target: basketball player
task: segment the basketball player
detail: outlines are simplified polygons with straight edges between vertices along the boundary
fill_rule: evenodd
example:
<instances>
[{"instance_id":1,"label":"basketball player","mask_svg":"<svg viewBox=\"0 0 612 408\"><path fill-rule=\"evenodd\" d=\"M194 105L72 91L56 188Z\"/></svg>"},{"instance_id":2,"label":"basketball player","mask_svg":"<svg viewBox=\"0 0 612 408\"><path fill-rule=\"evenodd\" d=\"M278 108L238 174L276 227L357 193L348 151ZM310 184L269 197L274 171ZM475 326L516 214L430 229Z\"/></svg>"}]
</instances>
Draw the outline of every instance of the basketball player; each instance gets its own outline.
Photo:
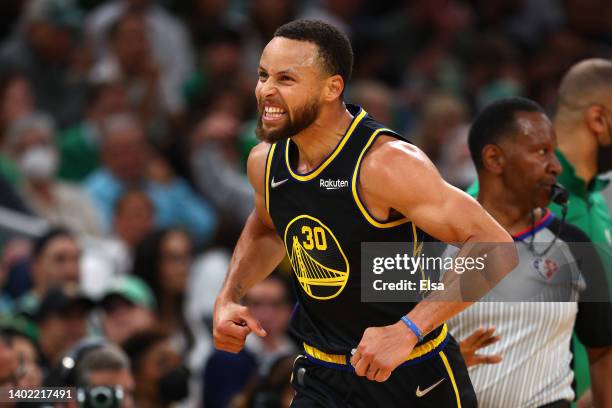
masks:
<instances>
[{"instance_id":1,"label":"basketball player","mask_svg":"<svg viewBox=\"0 0 612 408\"><path fill-rule=\"evenodd\" d=\"M292 407L476 407L475 395L456 342L448 333L445 321L468 306L469 302L367 303L360 302L360 251L362 242L387 241L422 241L426 233L445 242L471 243L478 242L512 242L511 237L470 197L444 182L426 155L371 118L362 108L343 103L343 92L352 70L353 56L349 40L334 27L319 21L298 20L280 27L261 55L256 94L260 116L257 133L262 142L251 151L248 163L248 176L255 190L255 211L250 215L235 250L228 275L216 302L214 321L215 347L235 353L241 350L250 331L262 337L267 333L239 302L247 290L270 273L287 252L294 268L298 302L291 324L292 332L303 341L304 355L296 360L292 384L297 392ZM505 262L508 271L515 266L515 251Z\"/></svg>"},{"instance_id":2,"label":"basketball player","mask_svg":"<svg viewBox=\"0 0 612 408\"><path fill-rule=\"evenodd\" d=\"M469 370L481 408L507 408L526 407L569 408L574 396L570 344L573 328L588 350L595 407L612 407L612 389L609 385L612 362L612 309L609 302L594 302L605 300L608 295L607 282L600 258L584 232L558 218L545 208L550 204L553 186L562 168L555 154L556 137L551 123L538 103L522 98L508 98L494 102L479 113L470 130L469 144L480 182L479 202L518 241L519 267L496 287L496 293L511 293L503 303L492 293L448 321L453 334L460 338L485 325L495 325L500 338L495 344L481 351L486 354L502 355L501 361L493 365L479 365Z\"/></svg>"}]
</instances>

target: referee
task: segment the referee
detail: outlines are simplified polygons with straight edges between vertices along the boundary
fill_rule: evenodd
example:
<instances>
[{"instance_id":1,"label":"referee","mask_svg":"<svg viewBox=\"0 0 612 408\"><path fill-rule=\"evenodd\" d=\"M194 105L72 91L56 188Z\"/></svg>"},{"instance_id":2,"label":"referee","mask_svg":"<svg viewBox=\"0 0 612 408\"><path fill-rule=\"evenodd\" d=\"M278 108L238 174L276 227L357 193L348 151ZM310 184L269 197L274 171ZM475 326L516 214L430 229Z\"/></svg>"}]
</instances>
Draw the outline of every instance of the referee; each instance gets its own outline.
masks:
<instances>
[{"instance_id":1,"label":"referee","mask_svg":"<svg viewBox=\"0 0 612 408\"><path fill-rule=\"evenodd\" d=\"M547 210L561 166L555 154L556 138L552 126L539 104L523 98L509 98L492 103L478 115L469 133L469 146L478 174L480 184L479 201L513 237L519 248L519 265L495 290L502 294L512 291L514 297L508 300L528 300L524 302L497 302L491 294L449 321L449 326L456 337L464 338L482 326L495 325L502 340L482 350L489 354L500 354L504 359L497 365L481 365L471 368L470 375L481 407L501 408L568 407L573 399L570 341L574 327L580 339L588 348L592 378L593 398L596 407L612 407L612 388L609 384L612 361L612 309L609 302L597 303L593 301L607 299L608 291L601 261L586 235L573 225L566 224ZM526 296L520 299L518 292Z\"/></svg>"}]
</instances>

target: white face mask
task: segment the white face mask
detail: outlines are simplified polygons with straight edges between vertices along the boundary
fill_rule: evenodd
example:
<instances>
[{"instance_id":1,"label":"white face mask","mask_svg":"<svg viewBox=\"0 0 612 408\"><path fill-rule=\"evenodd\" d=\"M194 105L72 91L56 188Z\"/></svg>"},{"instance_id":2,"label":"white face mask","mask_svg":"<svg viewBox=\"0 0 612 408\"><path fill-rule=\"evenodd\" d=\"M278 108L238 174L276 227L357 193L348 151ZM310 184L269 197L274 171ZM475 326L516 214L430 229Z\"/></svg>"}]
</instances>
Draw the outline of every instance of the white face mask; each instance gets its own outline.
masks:
<instances>
[{"instance_id":1,"label":"white face mask","mask_svg":"<svg viewBox=\"0 0 612 408\"><path fill-rule=\"evenodd\" d=\"M57 152L52 147L46 146L38 146L29 149L21 155L19 162L19 166L26 178L30 180L39 181L49 180L54 176L58 166L58 159Z\"/></svg>"}]
</instances>

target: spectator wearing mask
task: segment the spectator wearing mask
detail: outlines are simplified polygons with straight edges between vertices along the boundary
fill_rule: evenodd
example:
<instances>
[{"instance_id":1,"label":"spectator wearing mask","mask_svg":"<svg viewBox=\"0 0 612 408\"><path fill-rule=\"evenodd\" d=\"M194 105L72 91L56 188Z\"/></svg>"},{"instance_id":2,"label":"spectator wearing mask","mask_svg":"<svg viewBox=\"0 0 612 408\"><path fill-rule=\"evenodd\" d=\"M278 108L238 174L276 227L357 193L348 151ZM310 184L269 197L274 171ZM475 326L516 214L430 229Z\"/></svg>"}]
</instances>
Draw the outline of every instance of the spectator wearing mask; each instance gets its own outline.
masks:
<instances>
[{"instance_id":1,"label":"spectator wearing mask","mask_svg":"<svg viewBox=\"0 0 612 408\"><path fill-rule=\"evenodd\" d=\"M187 371L182 365L182 358L173 347L169 336L162 331L156 330L148 330L136 334L130 338L123 344L123 348L130 358L133 374L136 384L134 394L135 403L137 407L160 408L166 408L186 398L189 394L188 385L189 376Z\"/></svg>"},{"instance_id":2,"label":"spectator wearing mask","mask_svg":"<svg viewBox=\"0 0 612 408\"><path fill-rule=\"evenodd\" d=\"M136 276L125 276L115 280L100 302L102 309L101 322L104 336L113 343L122 344L134 334L153 327L155 320L156 300L149 286Z\"/></svg>"},{"instance_id":3,"label":"spectator wearing mask","mask_svg":"<svg viewBox=\"0 0 612 408\"><path fill-rule=\"evenodd\" d=\"M187 183L174 175L162 159L154 156L151 148L146 141L142 127L134 117L123 115L110 117L104 126L105 132L102 153L103 166L90 175L85 182L85 188L95 202L102 216L105 229L110 230L114 210L118 199L127 189L142 188L155 204L155 226L160 227L184 227L200 244L208 241L213 235L216 225L216 217L210 206L202 198L198 197Z\"/></svg>"},{"instance_id":4,"label":"spectator wearing mask","mask_svg":"<svg viewBox=\"0 0 612 408\"><path fill-rule=\"evenodd\" d=\"M100 222L94 206L88 196L77 186L58 181L56 175L59 164L59 156L55 143L55 128L53 120L49 116L39 113L34 113L21 118L14 123L9 130L5 143L9 154L16 163L23 176L22 193L27 205L32 208L35 213L47 220L50 224L63 226L78 234L87 235L100 235Z\"/></svg>"},{"instance_id":5,"label":"spectator wearing mask","mask_svg":"<svg viewBox=\"0 0 612 408\"><path fill-rule=\"evenodd\" d=\"M50 113L62 127L75 123L80 119L85 100L86 88L85 77L80 75L73 63L78 30L81 19L81 13L72 0L33 0L26 2L21 23L16 26L12 35L0 48L0 66L5 70L16 70L24 73L32 85L37 107Z\"/></svg>"}]
</instances>

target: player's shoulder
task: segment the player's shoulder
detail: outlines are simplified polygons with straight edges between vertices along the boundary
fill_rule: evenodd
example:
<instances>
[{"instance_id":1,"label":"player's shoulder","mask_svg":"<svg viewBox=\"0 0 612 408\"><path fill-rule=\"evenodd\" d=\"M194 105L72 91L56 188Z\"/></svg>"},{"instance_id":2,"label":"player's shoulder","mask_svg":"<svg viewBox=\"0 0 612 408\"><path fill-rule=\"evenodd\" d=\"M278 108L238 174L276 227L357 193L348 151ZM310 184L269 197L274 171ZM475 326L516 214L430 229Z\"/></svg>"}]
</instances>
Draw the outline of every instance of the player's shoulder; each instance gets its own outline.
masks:
<instances>
[{"instance_id":1,"label":"player's shoulder","mask_svg":"<svg viewBox=\"0 0 612 408\"><path fill-rule=\"evenodd\" d=\"M250 181L254 188L259 189L259 187L263 185L263 181L265 176L265 168L267 157L271 147L271 144L266 142L261 142L252 148L249 154L247 162L247 173Z\"/></svg>"},{"instance_id":2,"label":"player's shoulder","mask_svg":"<svg viewBox=\"0 0 612 408\"><path fill-rule=\"evenodd\" d=\"M382 134L376 139L371 147L367 152L363 160L361 171L375 175L386 176L399 173L403 178L407 176L406 172L418 172L433 166L431 162L422 150L412 144L393 135Z\"/></svg>"}]
</instances>

